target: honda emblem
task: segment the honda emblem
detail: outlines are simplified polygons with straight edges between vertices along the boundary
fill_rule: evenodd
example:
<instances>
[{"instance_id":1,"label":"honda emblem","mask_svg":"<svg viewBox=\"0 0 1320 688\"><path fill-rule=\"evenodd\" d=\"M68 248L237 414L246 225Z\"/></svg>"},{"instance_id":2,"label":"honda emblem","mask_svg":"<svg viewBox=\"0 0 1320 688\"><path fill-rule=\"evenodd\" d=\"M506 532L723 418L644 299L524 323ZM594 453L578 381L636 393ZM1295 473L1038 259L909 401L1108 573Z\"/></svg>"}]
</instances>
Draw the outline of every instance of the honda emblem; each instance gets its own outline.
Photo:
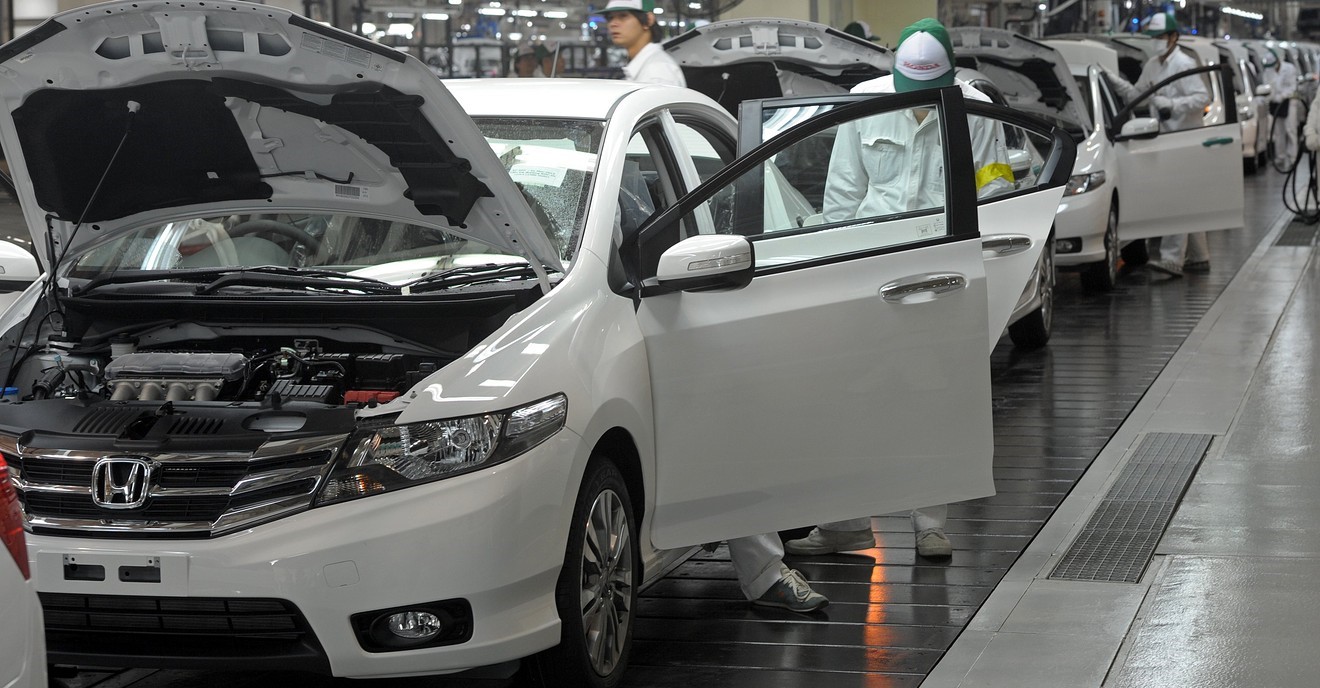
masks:
<instances>
[{"instance_id":1,"label":"honda emblem","mask_svg":"<svg viewBox=\"0 0 1320 688\"><path fill-rule=\"evenodd\" d=\"M150 479L153 467L151 461L142 458L128 457L107 457L99 460L94 466L92 478L92 500L96 506L107 509L133 509L142 507L147 499Z\"/></svg>"}]
</instances>

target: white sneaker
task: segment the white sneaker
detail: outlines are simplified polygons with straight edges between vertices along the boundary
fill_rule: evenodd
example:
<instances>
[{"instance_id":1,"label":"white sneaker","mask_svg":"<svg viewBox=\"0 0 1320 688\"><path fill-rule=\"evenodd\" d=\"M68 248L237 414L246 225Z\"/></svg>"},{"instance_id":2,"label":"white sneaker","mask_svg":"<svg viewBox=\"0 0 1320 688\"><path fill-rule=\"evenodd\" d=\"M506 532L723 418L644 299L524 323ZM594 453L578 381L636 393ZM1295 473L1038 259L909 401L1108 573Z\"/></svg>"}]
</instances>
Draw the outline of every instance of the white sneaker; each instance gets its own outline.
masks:
<instances>
[{"instance_id":1,"label":"white sneaker","mask_svg":"<svg viewBox=\"0 0 1320 688\"><path fill-rule=\"evenodd\" d=\"M786 553L797 555L815 555L875 548L874 535L870 529L845 531L823 530L817 526L805 537L784 542L784 549Z\"/></svg>"},{"instance_id":2,"label":"white sneaker","mask_svg":"<svg viewBox=\"0 0 1320 688\"><path fill-rule=\"evenodd\" d=\"M916 549L920 556L931 558L944 558L951 557L952 553L951 544L943 530L938 528L930 528L922 531L916 535Z\"/></svg>"},{"instance_id":3,"label":"white sneaker","mask_svg":"<svg viewBox=\"0 0 1320 688\"><path fill-rule=\"evenodd\" d=\"M1156 271L1161 272L1176 277L1183 277L1183 270L1181 266L1175 264L1170 261L1155 259L1157 260L1151 260L1147 263L1148 267Z\"/></svg>"},{"instance_id":4,"label":"white sneaker","mask_svg":"<svg viewBox=\"0 0 1320 688\"><path fill-rule=\"evenodd\" d=\"M829 603L827 598L813 590L800 572L786 568L782 576L765 594L753 601L754 605L779 608L801 613L816 611Z\"/></svg>"}]
</instances>

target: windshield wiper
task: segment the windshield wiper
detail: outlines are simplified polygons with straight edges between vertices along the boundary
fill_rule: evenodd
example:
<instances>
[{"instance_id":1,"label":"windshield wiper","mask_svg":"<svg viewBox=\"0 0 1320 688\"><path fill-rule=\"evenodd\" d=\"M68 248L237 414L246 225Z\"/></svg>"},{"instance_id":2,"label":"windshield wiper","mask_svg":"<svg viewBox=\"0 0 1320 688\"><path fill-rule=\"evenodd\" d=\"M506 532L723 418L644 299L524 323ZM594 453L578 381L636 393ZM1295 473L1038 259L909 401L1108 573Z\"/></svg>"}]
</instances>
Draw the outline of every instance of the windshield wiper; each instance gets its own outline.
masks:
<instances>
[{"instance_id":1,"label":"windshield wiper","mask_svg":"<svg viewBox=\"0 0 1320 688\"><path fill-rule=\"evenodd\" d=\"M393 291L397 293L397 288L382 281L335 271L272 266L257 266L242 268L229 267L215 268L200 268L180 270L149 270L115 273L94 278L72 291L75 296L88 293L106 285L135 283L168 280L188 282L210 281L203 289L211 290L231 284L242 283L254 284L251 280L272 279L283 277L295 279L299 284L270 284L270 286L323 286L319 283L309 285L308 280L326 280L334 283L330 286L340 286L365 290ZM231 278L229 282L219 283L226 278Z\"/></svg>"},{"instance_id":2,"label":"windshield wiper","mask_svg":"<svg viewBox=\"0 0 1320 688\"><path fill-rule=\"evenodd\" d=\"M530 265L525 263L507 264L491 264L456 267L422 277L406 284L400 289L403 294L442 290L457 286L517 277L522 278L535 278L536 274Z\"/></svg>"},{"instance_id":3,"label":"windshield wiper","mask_svg":"<svg viewBox=\"0 0 1320 688\"><path fill-rule=\"evenodd\" d=\"M211 294L226 287L239 285L277 287L299 289L305 288L349 290L377 294L399 294L399 287L380 280L333 271L289 268L261 267L256 268L232 270L207 284L198 286L194 292L199 295Z\"/></svg>"}]
</instances>

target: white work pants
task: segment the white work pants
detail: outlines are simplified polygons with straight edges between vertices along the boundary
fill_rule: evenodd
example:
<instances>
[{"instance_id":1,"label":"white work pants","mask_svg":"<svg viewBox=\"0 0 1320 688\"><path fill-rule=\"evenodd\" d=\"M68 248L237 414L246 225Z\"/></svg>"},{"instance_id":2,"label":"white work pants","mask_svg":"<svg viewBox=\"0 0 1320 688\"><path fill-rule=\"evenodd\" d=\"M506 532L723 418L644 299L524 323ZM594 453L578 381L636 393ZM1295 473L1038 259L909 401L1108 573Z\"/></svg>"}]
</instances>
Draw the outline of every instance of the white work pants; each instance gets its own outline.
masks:
<instances>
[{"instance_id":1,"label":"white work pants","mask_svg":"<svg viewBox=\"0 0 1320 688\"><path fill-rule=\"evenodd\" d=\"M1209 260L1208 244L1205 232L1197 232L1189 234L1164 236L1160 238L1160 260L1180 267L1187 263L1203 262Z\"/></svg>"},{"instance_id":2,"label":"white work pants","mask_svg":"<svg viewBox=\"0 0 1320 688\"><path fill-rule=\"evenodd\" d=\"M743 593L748 600L756 600L766 593L783 575L786 568L781 561L784 553L781 537L776 533L770 533L733 539L727 541L732 563Z\"/></svg>"},{"instance_id":3,"label":"white work pants","mask_svg":"<svg viewBox=\"0 0 1320 688\"><path fill-rule=\"evenodd\" d=\"M914 532L919 533L924 530L933 528L944 529L947 519L947 505L938 505L910 511ZM817 526L823 530L842 531L870 530L871 526L871 517L865 517L829 523L821 524Z\"/></svg>"},{"instance_id":4,"label":"white work pants","mask_svg":"<svg viewBox=\"0 0 1320 688\"><path fill-rule=\"evenodd\" d=\"M1281 156L1289 165L1296 158L1298 151L1298 119L1301 101L1296 101L1289 104L1287 116L1272 126L1273 141L1276 156Z\"/></svg>"}]
</instances>

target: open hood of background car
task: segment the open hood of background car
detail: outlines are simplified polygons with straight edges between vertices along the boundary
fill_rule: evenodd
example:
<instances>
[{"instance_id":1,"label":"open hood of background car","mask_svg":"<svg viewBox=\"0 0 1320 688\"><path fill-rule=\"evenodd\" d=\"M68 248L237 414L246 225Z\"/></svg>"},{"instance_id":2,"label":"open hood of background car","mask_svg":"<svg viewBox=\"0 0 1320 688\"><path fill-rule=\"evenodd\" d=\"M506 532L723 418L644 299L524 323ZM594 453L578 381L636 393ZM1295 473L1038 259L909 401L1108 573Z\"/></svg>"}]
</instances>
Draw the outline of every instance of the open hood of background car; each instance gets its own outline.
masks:
<instances>
[{"instance_id":1,"label":"open hood of background car","mask_svg":"<svg viewBox=\"0 0 1320 688\"><path fill-rule=\"evenodd\" d=\"M238 2L183 3L141 0L103 4L66 12L0 48L0 93L8 116L0 120L0 135L36 248L48 268L47 236L56 243L55 255L77 255L83 247L118 233L184 216L201 217L245 209L295 209L377 215L435 227L528 257L535 265L561 270L558 253L521 193L469 117L423 63L399 52L274 7Z\"/></svg>"},{"instance_id":2,"label":"open hood of background car","mask_svg":"<svg viewBox=\"0 0 1320 688\"><path fill-rule=\"evenodd\" d=\"M688 86L711 97L737 117L738 104L749 99L789 96L804 96L846 92L857 83L889 74L893 65L893 55L888 49L822 24L778 18L750 18L716 22L689 31L664 43L663 47L682 67Z\"/></svg>"},{"instance_id":3,"label":"open hood of background car","mask_svg":"<svg viewBox=\"0 0 1320 688\"><path fill-rule=\"evenodd\" d=\"M983 73L999 88L1011 107L1042 116L1065 125L1069 129L1089 129L1091 118L1075 80L1063 56L1052 47L1007 30L977 27L954 27L949 29L957 64Z\"/></svg>"}]
</instances>

